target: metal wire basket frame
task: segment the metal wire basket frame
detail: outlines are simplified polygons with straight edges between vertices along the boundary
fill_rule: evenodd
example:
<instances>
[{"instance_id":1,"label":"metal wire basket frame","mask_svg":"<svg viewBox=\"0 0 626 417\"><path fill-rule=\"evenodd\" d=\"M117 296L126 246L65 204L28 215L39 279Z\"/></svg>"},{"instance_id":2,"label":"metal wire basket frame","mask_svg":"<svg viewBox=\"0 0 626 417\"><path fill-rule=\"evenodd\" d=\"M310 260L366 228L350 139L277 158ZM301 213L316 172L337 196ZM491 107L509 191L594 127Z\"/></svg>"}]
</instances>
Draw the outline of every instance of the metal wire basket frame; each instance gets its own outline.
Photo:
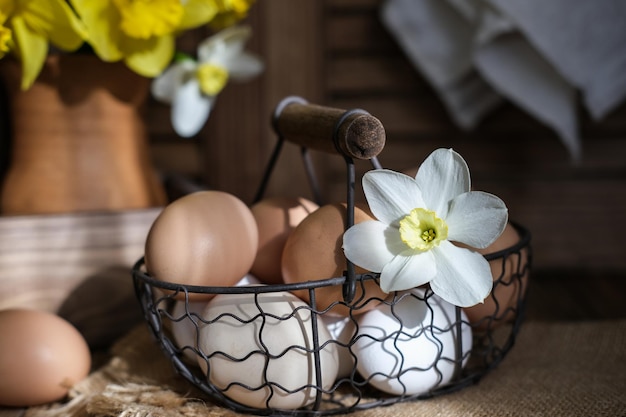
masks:
<instances>
[{"instance_id":1,"label":"metal wire basket frame","mask_svg":"<svg viewBox=\"0 0 626 417\"><path fill-rule=\"evenodd\" d=\"M475 383L500 363L512 347L524 317L527 285L524 279L528 276L531 264L530 233L523 226L513 223L521 238L516 245L484 257L491 262L502 262L502 275L494 280L494 289L490 296L496 307L494 314L475 324L463 319L462 309L455 306L455 320L448 328L438 328L436 332L454 332L457 336L461 334L463 325L473 329L473 343L468 352L462 345L462 337L456 337L453 377L449 382L435 385L432 389L416 394L389 395L375 389L356 371L356 361L349 375L339 378L329 389L322 386L320 352L333 344L338 348L351 350L358 339L368 336L359 334L358 312L369 303L374 302L389 305L392 309L406 297L416 297L432 311L432 292L427 286L422 296L397 292L387 299L366 296L365 283L378 280L380 275L375 273L357 274L353 265L348 261L344 276L293 284L275 284L263 286L241 286L225 287L184 285L160 281L147 274L143 257L132 268L135 291L150 330L178 373L214 402L237 412L258 415L295 416L320 416L341 414L408 401L421 400L453 392ZM192 352L204 360L210 370L210 360L217 355L228 355L223 352L203 352L195 346L178 346L171 334L172 324L188 319L194 324L196 342L202 326L211 326L216 320L207 320L189 309L190 294L248 294L254 297L259 312L254 319L265 323L270 317L263 309L262 300L263 294L299 291L307 291L310 300L301 309L311 316L312 346L291 346L277 356L260 347L255 353L266 355L265 373L271 360L283 356L290 348L305 351L311 356L315 375L310 383L295 389L280 386L272 381L265 380L262 386L251 387L239 384L250 391L267 390L269 394L264 407L251 407L230 399L226 389L213 385L199 368L185 357L185 352ZM347 171L347 228L354 224L354 202L355 170L353 156L339 145L338 134L341 125L349 118L369 114L359 108L343 112L336 118L332 131L332 146L345 158ZM319 320L337 305L345 307L356 329L349 341L320 340ZM307 105L306 101L298 97L288 97L278 105L274 114L273 123L278 139L255 198L255 202L262 198L285 139L278 122L284 109L293 105ZM314 400L303 408L291 409L274 408L270 400L279 391L284 392L314 391ZM343 299L321 310L316 307L316 291L330 286L342 288ZM301 146L301 154L313 193L319 199L319 189L307 146ZM501 307L495 295L499 286L514 286L516 298L512 306ZM183 316L173 316L171 309L177 299L185 303ZM512 259L514 267L509 279L505 275L505 264ZM375 169L381 167L376 157L371 155L361 159L369 159ZM394 337L398 337L405 327L399 320L400 331ZM359 288L361 296L355 297ZM500 324L506 318L507 324ZM246 320L238 319L245 325ZM271 317L280 320L287 318Z\"/></svg>"}]
</instances>

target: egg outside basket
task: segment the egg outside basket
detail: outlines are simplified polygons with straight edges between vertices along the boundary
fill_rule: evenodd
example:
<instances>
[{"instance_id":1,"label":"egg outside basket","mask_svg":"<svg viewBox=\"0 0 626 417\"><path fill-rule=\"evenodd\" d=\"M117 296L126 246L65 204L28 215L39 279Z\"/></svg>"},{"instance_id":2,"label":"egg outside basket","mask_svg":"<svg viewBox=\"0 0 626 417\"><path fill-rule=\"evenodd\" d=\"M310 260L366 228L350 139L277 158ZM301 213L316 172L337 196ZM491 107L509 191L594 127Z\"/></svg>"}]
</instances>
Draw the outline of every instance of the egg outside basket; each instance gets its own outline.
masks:
<instances>
[{"instance_id":1,"label":"egg outside basket","mask_svg":"<svg viewBox=\"0 0 626 417\"><path fill-rule=\"evenodd\" d=\"M365 285L379 279L379 274L357 274L349 260L344 276L294 284L223 287L188 286L158 281L147 273L143 258L136 263L132 271L136 293L149 328L178 373L206 395L212 401L236 412L259 415L319 416L341 414L408 401L415 401L453 392L476 383L500 362L512 347L524 317L526 290L531 261L530 234L523 226L513 224L520 237L517 243L503 250L486 255L494 273L494 288L486 302L491 308L489 313L469 321L463 309L454 306L444 326L435 314L441 314L436 297L426 285L421 291L395 293L384 299L366 296ZM380 167L376 157L384 145L384 131L378 120L361 110L346 111L311 105L299 97L288 97L277 106L273 121L279 139L257 194L257 201L261 198L285 139L301 146L304 163L315 195L319 195L308 153L308 148L338 153L347 161L347 227L354 223L354 196L355 174L353 159L370 159L375 169ZM219 351L206 351L197 347L200 334L226 318L237 326L254 326L255 347L243 354ZM190 298L199 293L233 297L249 297L254 312L243 317L227 313L206 320L194 308ZM216 358L231 361L233 369L253 357L261 358L262 366L257 369L258 382L251 386L236 379L225 385L216 386L200 367L201 363L209 373ZM383 352L391 351L395 362L392 373L378 372L365 376L357 369L360 358L354 352L358 345L365 342L385 344ZM301 322L310 338L301 344L286 345L278 351L272 351L264 333L269 326L305 317ZM271 378L270 367L294 352L306 359L306 368L287 369L289 373L305 372L307 376L301 385L285 386ZM362 314L374 302L392 312L393 329L385 334L371 334L359 327ZM264 301L267 297L299 290L308 292L310 302L299 305L286 315L268 313ZM402 340L426 339L436 354L426 364L412 365L410 360L424 353L397 349ZM322 360L328 350L343 352L339 357L349 362L346 370L329 384L325 378ZM347 337L324 337L326 325L336 319L330 316L334 308L345 308L344 325L353 326ZM429 372L435 376L428 389L412 392L402 379L413 373ZM421 304L424 320L416 327L403 322L406 317L398 313L407 301ZM321 309L315 307L316 295L321 289L334 287L343 294L343 299ZM190 327L191 342L180 347L171 329L184 322ZM371 385L371 379L392 380L401 391L389 394ZM264 398L258 405L230 398L234 389ZM290 407L275 406L275 399L298 395L305 398L301 405ZM464 345L463 334L471 328L471 346ZM451 350L444 345L451 337L454 343Z\"/></svg>"}]
</instances>

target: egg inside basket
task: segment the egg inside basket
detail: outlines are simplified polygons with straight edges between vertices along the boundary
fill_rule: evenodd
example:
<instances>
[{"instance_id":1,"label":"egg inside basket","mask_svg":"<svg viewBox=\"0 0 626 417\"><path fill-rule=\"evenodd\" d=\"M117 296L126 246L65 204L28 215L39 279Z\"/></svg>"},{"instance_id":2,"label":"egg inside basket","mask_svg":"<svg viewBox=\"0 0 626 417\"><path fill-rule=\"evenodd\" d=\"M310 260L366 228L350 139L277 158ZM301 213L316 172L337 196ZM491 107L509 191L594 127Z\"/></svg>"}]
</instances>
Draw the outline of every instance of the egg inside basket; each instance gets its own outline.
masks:
<instances>
[{"instance_id":1,"label":"egg inside basket","mask_svg":"<svg viewBox=\"0 0 626 417\"><path fill-rule=\"evenodd\" d=\"M206 395L209 400L237 412L259 415L325 415L340 414L406 401L416 401L452 392L476 383L501 361L512 347L523 319L531 257L530 234L523 226L510 222L496 243L482 253L489 262L494 281L493 290L484 302L468 309L454 306L433 293L428 284L409 290L385 294L371 289L379 286L380 274L359 271L349 260L343 276L288 284L261 284L250 274L235 285L226 287L185 285L158 280L147 273L144 258L140 259L133 268L133 278L138 299L152 333L178 373ZM305 167L316 195L316 181L308 159L308 149L337 153L344 157L347 171L346 228L354 223L355 159L370 160L375 168L381 168L376 156L384 146L384 130L378 120L362 110L341 110L312 105L297 97L288 97L277 106L273 122L279 139L257 193L257 200L261 198L285 140L302 146ZM319 303L329 290L341 295L334 301Z\"/></svg>"}]
</instances>

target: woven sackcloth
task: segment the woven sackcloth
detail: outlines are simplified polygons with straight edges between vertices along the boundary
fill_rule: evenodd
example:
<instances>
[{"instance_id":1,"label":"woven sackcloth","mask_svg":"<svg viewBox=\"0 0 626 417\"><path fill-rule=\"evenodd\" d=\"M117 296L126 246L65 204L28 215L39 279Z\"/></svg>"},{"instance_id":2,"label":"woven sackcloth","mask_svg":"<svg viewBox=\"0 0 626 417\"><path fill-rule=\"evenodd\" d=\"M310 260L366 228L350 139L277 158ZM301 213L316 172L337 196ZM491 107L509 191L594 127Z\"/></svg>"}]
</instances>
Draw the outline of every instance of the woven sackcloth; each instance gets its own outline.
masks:
<instances>
[{"instance_id":1,"label":"woven sackcloth","mask_svg":"<svg viewBox=\"0 0 626 417\"><path fill-rule=\"evenodd\" d=\"M626 320L586 322L528 322L522 327L515 345L500 365L477 384L456 392L427 400L403 403L353 413L353 417L454 416L520 416L615 417L626 416ZM114 345L111 360L73 388L67 402L28 409L23 417L85 417L89 416L126 417L231 417L240 415L202 400L202 395L176 374L145 326L141 324Z\"/></svg>"}]
</instances>

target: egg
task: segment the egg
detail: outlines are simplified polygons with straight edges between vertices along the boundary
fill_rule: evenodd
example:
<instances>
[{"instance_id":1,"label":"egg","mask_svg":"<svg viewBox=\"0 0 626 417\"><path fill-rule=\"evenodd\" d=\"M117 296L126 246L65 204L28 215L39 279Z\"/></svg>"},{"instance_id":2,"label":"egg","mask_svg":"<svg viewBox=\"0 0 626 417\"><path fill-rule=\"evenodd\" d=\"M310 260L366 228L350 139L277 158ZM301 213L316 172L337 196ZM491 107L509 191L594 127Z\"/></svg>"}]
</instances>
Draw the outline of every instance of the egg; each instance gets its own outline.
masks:
<instances>
[{"instance_id":1,"label":"egg","mask_svg":"<svg viewBox=\"0 0 626 417\"><path fill-rule=\"evenodd\" d=\"M174 201L163 209L150 228L145 245L145 262L148 273L158 280L177 284L211 286L231 286L248 273L256 255L258 243L258 232L255 220L248 206L235 196L225 192L208 190L188 194ZM189 293L189 299L195 300L212 298L210 294ZM182 291L177 297L184 298Z\"/></svg>"},{"instance_id":2,"label":"egg","mask_svg":"<svg viewBox=\"0 0 626 417\"><path fill-rule=\"evenodd\" d=\"M198 334L197 329L202 323L201 318L203 312L207 306L208 300L192 302L194 301L177 300L174 304L171 314L172 319L171 323L169 323L172 335L177 347L182 351L183 357L187 359L188 363L195 366L197 363L198 355L195 349L197 349L197 340ZM235 285L239 286L256 285L260 284L259 280L252 275L248 274Z\"/></svg>"},{"instance_id":3,"label":"egg","mask_svg":"<svg viewBox=\"0 0 626 417\"><path fill-rule=\"evenodd\" d=\"M91 354L87 343L81 333L67 321L56 315L48 312L28 309L9 309L0 311L0 395L0 405L16 407L25 407L39 405L63 399L73 385L81 381L88 375L91 365Z\"/></svg>"},{"instance_id":4,"label":"egg","mask_svg":"<svg viewBox=\"0 0 626 417\"><path fill-rule=\"evenodd\" d=\"M316 203L304 198L286 197L271 197L263 199L251 206L251 211L257 223L259 240L257 254L250 271L254 275L262 282L269 284L276 284L283 283L281 268L281 259L284 246L290 233L302 220L319 207Z\"/></svg>"},{"instance_id":5,"label":"egg","mask_svg":"<svg viewBox=\"0 0 626 417\"><path fill-rule=\"evenodd\" d=\"M197 361L197 354L195 350L196 346L197 330L197 326L201 325L200 317L207 305L208 301L185 302L184 300L177 300L174 305L171 313L173 320L171 323L171 332L176 345L181 351L185 359L192 365L196 365Z\"/></svg>"},{"instance_id":6,"label":"egg","mask_svg":"<svg viewBox=\"0 0 626 417\"><path fill-rule=\"evenodd\" d=\"M324 205L309 215L294 229L288 238L283 251L282 262L282 274L286 283L298 283L325 279L343 276L347 267L347 263L342 247L346 221L346 205L338 203ZM363 287L358 282L354 299L357 308L353 310L353 314L358 314L374 307L379 302L375 298L384 299L386 295L375 280L363 281ZM332 303L343 301L342 285L334 285L320 288L316 290L316 309L325 311ZM355 207L354 224L374 219L366 205L360 204ZM345 315L349 314L349 309L339 304L328 310L328 314L335 315ZM293 293L309 303L309 294L307 290L300 290ZM360 268L356 268L356 274L368 272Z\"/></svg>"},{"instance_id":7,"label":"egg","mask_svg":"<svg viewBox=\"0 0 626 417\"><path fill-rule=\"evenodd\" d=\"M352 340L356 333L356 320L352 317L336 316L325 314L320 316L323 322L326 326L332 338L332 343L337 344L337 349L339 361L339 368L337 378L344 378L351 377L354 371L355 359L350 347Z\"/></svg>"},{"instance_id":8,"label":"egg","mask_svg":"<svg viewBox=\"0 0 626 417\"><path fill-rule=\"evenodd\" d=\"M221 294L211 300L203 313L203 318L209 322L200 328L198 346L208 359L199 358L199 364L211 384L232 400L247 406L257 408L294 409L306 406L314 401L318 392L315 385L327 390L332 387L338 371L338 358L335 344L328 344L319 350L320 381L316 380L315 358L312 325L317 325L320 348L331 336L316 314L312 315L303 302L288 291L287 292L261 293L256 298L254 294Z\"/></svg>"},{"instance_id":9,"label":"egg","mask_svg":"<svg viewBox=\"0 0 626 417\"><path fill-rule=\"evenodd\" d=\"M391 305L384 303L374 309L357 317L358 331L352 350L357 359L357 370L368 383L383 392L394 395L419 395L450 382L455 373L455 363L465 366L472 347L472 330L465 315L461 309L461 335L456 326L456 307L432 293L424 302L425 289L420 288L397 293L395 300L390 300ZM462 355L456 355L456 344L460 339Z\"/></svg>"},{"instance_id":10,"label":"egg","mask_svg":"<svg viewBox=\"0 0 626 417\"><path fill-rule=\"evenodd\" d=\"M478 329L492 328L508 322L514 318L517 312L518 299L525 294L529 274L529 270L521 271L522 275L518 277L517 270L528 263L528 251L525 247L519 254L512 254L506 258L499 257L490 261L490 266L494 282L494 286L490 295L480 304L464 309L470 321ZM510 248L520 241L520 236L514 226L508 223L503 232L494 243L484 249L476 250L481 254L486 255Z\"/></svg>"},{"instance_id":11,"label":"egg","mask_svg":"<svg viewBox=\"0 0 626 417\"><path fill-rule=\"evenodd\" d=\"M415 178L419 168L418 166L414 166L402 170L401 172L406 175L410 176L413 178Z\"/></svg>"}]
</instances>

